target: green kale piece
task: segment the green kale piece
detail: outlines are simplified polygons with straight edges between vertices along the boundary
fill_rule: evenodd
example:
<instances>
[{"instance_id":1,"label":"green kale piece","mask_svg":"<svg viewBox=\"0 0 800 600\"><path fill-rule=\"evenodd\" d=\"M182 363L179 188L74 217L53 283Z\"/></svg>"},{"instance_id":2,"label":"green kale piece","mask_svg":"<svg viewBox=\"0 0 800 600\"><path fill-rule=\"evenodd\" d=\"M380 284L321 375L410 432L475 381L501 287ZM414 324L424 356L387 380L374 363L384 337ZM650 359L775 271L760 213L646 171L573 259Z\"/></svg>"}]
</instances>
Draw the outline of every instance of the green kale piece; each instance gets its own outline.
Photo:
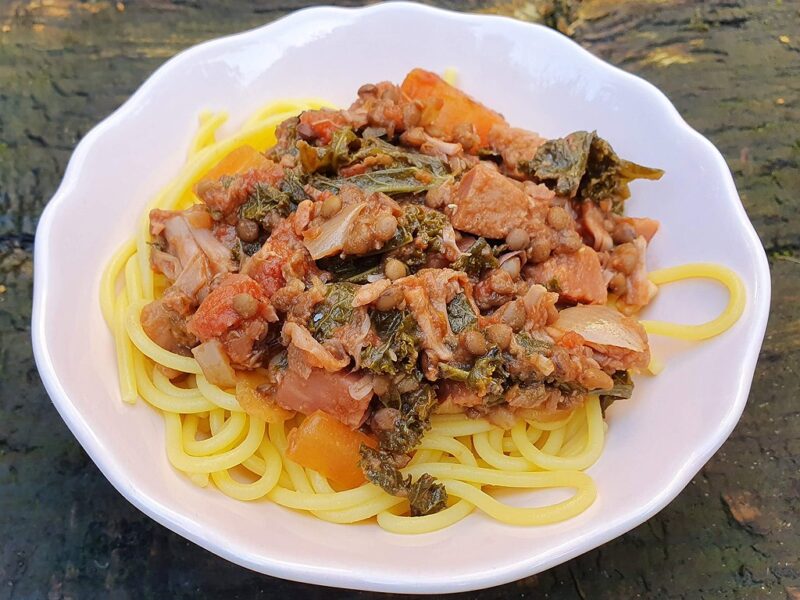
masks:
<instances>
[{"instance_id":1,"label":"green kale piece","mask_svg":"<svg viewBox=\"0 0 800 600\"><path fill-rule=\"evenodd\" d=\"M443 484L439 483L430 475L426 473L418 477L417 481L412 483L408 490L408 498L411 511L411 516L423 516L436 513L445 508L447 505L448 496Z\"/></svg>"},{"instance_id":2,"label":"green kale piece","mask_svg":"<svg viewBox=\"0 0 800 600\"><path fill-rule=\"evenodd\" d=\"M522 161L519 168L525 173L533 176L553 189L557 194L572 197L576 195L582 179L586 171L592 141L596 134L583 131L577 131L565 137L546 141L537 150L533 158L529 161Z\"/></svg>"},{"instance_id":3,"label":"green kale piece","mask_svg":"<svg viewBox=\"0 0 800 600\"><path fill-rule=\"evenodd\" d=\"M469 377L469 370L462 368L459 366L447 363L439 363L440 376L444 379L461 382L466 382Z\"/></svg>"},{"instance_id":4,"label":"green kale piece","mask_svg":"<svg viewBox=\"0 0 800 600\"><path fill-rule=\"evenodd\" d=\"M412 273L417 271L426 264L428 253L441 252L443 241L444 229L449 223L445 215L432 209L427 209L413 203L405 203L403 207L403 213L398 220L398 227L393 239L388 241L382 248L381 252L392 251L392 257L402 261Z\"/></svg>"},{"instance_id":5,"label":"green kale piece","mask_svg":"<svg viewBox=\"0 0 800 600\"><path fill-rule=\"evenodd\" d=\"M318 175L314 176L311 181L312 185L318 189L338 193L344 184L349 184L355 185L368 193L381 192L388 195L421 193L443 184L450 177L445 175L435 175L428 171L417 167L402 166L376 170L361 174L347 177L330 178Z\"/></svg>"},{"instance_id":6,"label":"green kale piece","mask_svg":"<svg viewBox=\"0 0 800 600\"><path fill-rule=\"evenodd\" d=\"M447 306L447 311L449 323L451 328L454 333L458 334L475 324L477 320L476 316L465 294L463 292L456 295Z\"/></svg>"},{"instance_id":7,"label":"green kale piece","mask_svg":"<svg viewBox=\"0 0 800 600\"><path fill-rule=\"evenodd\" d=\"M406 204L402 215L398 221L399 227L404 229L417 245L424 246L426 250L440 251L444 229L449 223L447 217L442 213L413 204Z\"/></svg>"},{"instance_id":8,"label":"green kale piece","mask_svg":"<svg viewBox=\"0 0 800 600\"><path fill-rule=\"evenodd\" d=\"M417 370L417 361L419 353L417 324L410 312L393 310L384 312L373 310L370 314L371 323L382 342L376 346L368 346L363 349L361 355L361 367L379 374L390 375L395 375L401 372L412 373Z\"/></svg>"},{"instance_id":9,"label":"green kale piece","mask_svg":"<svg viewBox=\"0 0 800 600\"><path fill-rule=\"evenodd\" d=\"M369 282L368 279L369 275L383 272L381 264L381 257L377 255L371 255L369 256L359 256L342 258L338 256L320 259L317 262L318 267L332 274L332 281L337 282L347 282L359 284L365 284Z\"/></svg>"},{"instance_id":10,"label":"green kale piece","mask_svg":"<svg viewBox=\"0 0 800 600\"><path fill-rule=\"evenodd\" d=\"M369 137L361 139L361 148L351 156L351 164L360 162L368 157L375 156L389 157L392 161L391 166L409 166L425 170L437 176L444 176L449 172L446 163L440 159L392 144L378 137Z\"/></svg>"},{"instance_id":11,"label":"green kale piece","mask_svg":"<svg viewBox=\"0 0 800 600\"><path fill-rule=\"evenodd\" d=\"M429 384L421 384L418 389L400 396L399 405L395 406L400 412L399 418L396 420L394 429L379 433L380 448L396 454L404 454L409 452L417 446L424 434L430 427L430 416L438 401L435 389Z\"/></svg>"},{"instance_id":12,"label":"green kale piece","mask_svg":"<svg viewBox=\"0 0 800 600\"><path fill-rule=\"evenodd\" d=\"M444 379L463 382L480 397L485 405L491 405L503 400L509 377L504 365L505 358L500 350L495 345L486 354L478 358L468 369L458 365L448 364L439 364L440 375Z\"/></svg>"},{"instance_id":13,"label":"green kale piece","mask_svg":"<svg viewBox=\"0 0 800 600\"><path fill-rule=\"evenodd\" d=\"M359 465L368 480L383 489L388 493L395 496L405 496L407 492L407 482L397 467L394 455L386 450L374 449L362 444L360 448L360 458Z\"/></svg>"},{"instance_id":14,"label":"green kale piece","mask_svg":"<svg viewBox=\"0 0 800 600\"><path fill-rule=\"evenodd\" d=\"M397 467L394 455L383 450L375 450L363 444L360 449L361 459L359 464L367 479L374 484L379 486L391 495L408 498L412 516L422 516L436 513L446 507L448 497L444 486L428 474L423 474L413 483L410 475L404 478Z\"/></svg>"},{"instance_id":15,"label":"green kale piece","mask_svg":"<svg viewBox=\"0 0 800 600\"><path fill-rule=\"evenodd\" d=\"M485 404L492 403L498 400L502 399L508 374L504 366L504 358L499 348L493 346L485 355L478 358L473 364L466 382L468 386L484 399Z\"/></svg>"},{"instance_id":16,"label":"green kale piece","mask_svg":"<svg viewBox=\"0 0 800 600\"><path fill-rule=\"evenodd\" d=\"M354 310L352 302L358 286L350 283L339 282L327 285L327 290L325 299L315 306L308 323L308 329L319 342L328 339L337 328L348 323L352 318Z\"/></svg>"},{"instance_id":17,"label":"green kale piece","mask_svg":"<svg viewBox=\"0 0 800 600\"><path fill-rule=\"evenodd\" d=\"M275 213L281 217L286 217L294 208L291 196L287 193L274 186L264 183L257 183L245 202L239 208L239 217L255 221L262 224L271 213Z\"/></svg>"},{"instance_id":18,"label":"green kale piece","mask_svg":"<svg viewBox=\"0 0 800 600\"><path fill-rule=\"evenodd\" d=\"M549 140L540 146L531 160L520 162L520 169L536 181L546 184L558 194L581 200L590 200L596 202L610 198L614 201L613 209L619 213L622 209L622 202L631 195L627 184L636 178L659 179L663 174L663 170L646 167L619 158L609 143L594 132L576 131L563 138Z\"/></svg>"},{"instance_id":19,"label":"green kale piece","mask_svg":"<svg viewBox=\"0 0 800 600\"><path fill-rule=\"evenodd\" d=\"M525 332L521 332L516 334L515 335L515 340L526 352L530 353L550 355L549 354L553 344L547 341L532 337L531 335Z\"/></svg>"},{"instance_id":20,"label":"green kale piece","mask_svg":"<svg viewBox=\"0 0 800 600\"><path fill-rule=\"evenodd\" d=\"M288 194L292 203L295 206L308 197L304 189L304 178L302 174L297 172L297 170L287 170L284 171L284 176L280 184L280 190L284 193Z\"/></svg>"},{"instance_id":21,"label":"green kale piece","mask_svg":"<svg viewBox=\"0 0 800 600\"><path fill-rule=\"evenodd\" d=\"M604 416L606 409L617 400L622 399L628 399L632 396L634 385L629 372L625 370L618 370L612 376L614 384L611 390L603 391L600 397L601 408Z\"/></svg>"},{"instance_id":22,"label":"green kale piece","mask_svg":"<svg viewBox=\"0 0 800 600\"><path fill-rule=\"evenodd\" d=\"M336 172L339 167L351 162L350 153L350 145L358 139L355 133L349 128L340 128L333 133L331 141L328 145L319 147L310 145L304 141L298 141L297 146L301 165L305 173L310 174L321 172Z\"/></svg>"},{"instance_id":23,"label":"green kale piece","mask_svg":"<svg viewBox=\"0 0 800 600\"><path fill-rule=\"evenodd\" d=\"M499 263L493 252L491 247L484 238L478 238L467 251L454 262L451 268L463 271L472 276L478 277L485 270L498 267Z\"/></svg>"}]
</instances>

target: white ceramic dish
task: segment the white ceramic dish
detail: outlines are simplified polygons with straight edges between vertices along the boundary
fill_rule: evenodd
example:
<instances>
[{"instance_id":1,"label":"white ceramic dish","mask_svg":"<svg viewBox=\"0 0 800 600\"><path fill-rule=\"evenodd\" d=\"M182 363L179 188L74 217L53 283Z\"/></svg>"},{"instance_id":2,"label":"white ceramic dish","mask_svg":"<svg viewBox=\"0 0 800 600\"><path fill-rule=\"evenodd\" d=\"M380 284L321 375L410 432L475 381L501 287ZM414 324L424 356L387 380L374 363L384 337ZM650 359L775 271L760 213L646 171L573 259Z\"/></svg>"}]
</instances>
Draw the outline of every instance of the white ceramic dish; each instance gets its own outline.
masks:
<instances>
[{"instance_id":1,"label":"white ceramic dish","mask_svg":"<svg viewBox=\"0 0 800 600\"><path fill-rule=\"evenodd\" d=\"M606 64L552 30L497 17L462 15L401 2L355 10L318 8L302 11L262 28L197 46L168 61L118 110L86 135L71 159L63 183L42 215L36 237L33 339L38 369L56 408L102 472L127 499L157 521L218 555L257 571L289 579L341 587L402 592L452 592L500 584L544 570L617 537L652 516L677 495L728 436L744 408L767 320L770 292L768 264L720 152L684 122L665 96L650 84ZM748 304L740 321L724 335L699 345L653 339L654 352L668 364L660 377L638 379L634 400L616 404L610 412L608 443L600 461L589 470L598 485L599 497L589 510L568 522L537 528L505 527L477 513L448 530L417 537L390 535L374 525L335 526L268 503L238 503L211 489L199 489L167 464L161 416L142 402L133 407L120 403L112 340L100 315L98 281L107 258L132 232L146 201L180 168L201 109L227 109L235 127L255 108L278 97L323 96L338 104L349 104L361 83L387 79L397 81L415 65L437 71L456 66L462 88L506 115L510 123L556 137L577 129L596 129L626 158L667 170L661 182L635 182L628 212L658 218L663 225L649 252L651 268L697 261L715 261L735 269L746 283ZM665 288L645 316L691 323L713 317L724 305L726 295L712 284L692 283ZM512 502L531 501L522 494Z\"/></svg>"}]
</instances>

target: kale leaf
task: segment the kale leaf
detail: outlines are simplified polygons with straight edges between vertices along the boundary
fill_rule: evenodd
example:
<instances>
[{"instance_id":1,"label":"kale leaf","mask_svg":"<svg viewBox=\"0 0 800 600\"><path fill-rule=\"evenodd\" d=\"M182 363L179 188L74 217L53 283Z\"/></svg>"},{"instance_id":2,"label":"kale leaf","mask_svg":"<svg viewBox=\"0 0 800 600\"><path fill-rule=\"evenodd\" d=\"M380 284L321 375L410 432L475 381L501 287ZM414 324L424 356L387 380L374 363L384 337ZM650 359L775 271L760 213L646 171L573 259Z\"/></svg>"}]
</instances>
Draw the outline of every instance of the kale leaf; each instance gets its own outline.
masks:
<instances>
[{"instance_id":1,"label":"kale leaf","mask_svg":"<svg viewBox=\"0 0 800 600\"><path fill-rule=\"evenodd\" d=\"M467 251L463 254L452 264L451 268L463 271L474 277L479 276L484 270L495 268L499 265L498 261L494 255L491 247L484 238L478 238Z\"/></svg>"},{"instance_id":2,"label":"kale leaf","mask_svg":"<svg viewBox=\"0 0 800 600\"><path fill-rule=\"evenodd\" d=\"M582 179L586 171L588 159L592 142L595 136L594 132L577 131L565 137L546 141L537 150L533 158L529 161L521 161L520 168L523 172L533 176L553 189L557 194L572 197L576 195Z\"/></svg>"},{"instance_id":3,"label":"kale leaf","mask_svg":"<svg viewBox=\"0 0 800 600\"><path fill-rule=\"evenodd\" d=\"M486 354L476 359L469 369L456 365L443 363L439 364L440 375L444 379L463 382L483 400L484 405L491 405L503 400L505 391L508 381L508 374L504 365L505 359L501 351L495 345Z\"/></svg>"},{"instance_id":4,"label":"kale leaf","mask_svg":"<svg viewBox=\"0 0 800 600\"><path fill-rule=\"evenodd\" d=\"M349 128L340 128L333 133L331 141L327 146L318 147L309 145L306 141L298 141L297 146L301 165L305 173L311 174L321 172L335 172L340 167L350 162L350 145L358 139L355 133Z\"/></svg>"},{"instance_id":5,"label":"kale leaf","mask_svg":"<svg viewBox=\"0 0 800 600\"><path fill-rule=\"evenodd\" d=\"M342 258L338 256L320 259L317 262L318 267L330 273L334 282L347 282L359 284L365 284L369 282L368 277L372 274L382 273L381 257L376 255L360 256Z\"/></svg>"},{"instance_id":6,"label":"kale leaf","mask_svg":"<svg viewBox=\"0 0 800 600\"><path fill-rule=\"evenodd\" d=\"M352 305L353 299L358 287L354 284L341 282L328 284L325 300L316 305L309 319L308 328L314 337L319 341L330 338L334 330L343 325L347 324L352 318L354 309Z\"/></svg>"},{"instance_id":7,"label":"kale leaf","mask_svg":"<svg viewBox=\"0 0 800 600\"><path fill-rule=\"evenodd\" d=\"M362 444L360 448L360 458L359 465L368 480L383 489L388 493L395 496L405 496L410 478L404 479L397 466L394 455L386 450L374 449Z\"/></svg>"},{"instance_id":8,"label":"kale leaf","mask_svg":"<svg viewBox=\"0 0 800 600\"><path fill-rule=\"evenodd\" d=\"M442 250L444 230L449 223L446 216L438 211L424 208L415 204L408 203L403 206L403 213L398 220L398 227L394 237L385 244L381 251L392 251L392 257L402 261L412 273L426 265L428 253L438 252Z\"/></svg>"},{"instance_id":9,"label":"kale leaf","mask_svg":"<svg viewBox=\"0 0 800 600\"><path fill-rule=\"evenodd\" d=\"M400 497L406 497L409 501L411 516L422 516L436 513L446 507L448 497L444 486L428 474L423 474L413 483L410 475L404 478L396 465L393 454L382 450L375 450L363 444L360 449L361 459L359 464L367 479L374 484L379 486L389 494Z\"/></svg>"},{"instance_id":10,"label":"kale leaf","mask_svg":"<svg viewBox=\"0 0 800 600\"><path fill-rule=\"evenodd\" d=\"M440 251L444 228L450 223L443 213L433 210L424 208L414 204L405 204L403 214L398 221L399 227L403 228L418 245L424 246L426 250Z\"/></svg>"},{"instance_id":11,"label":"kale leaf","mask_svg":"<svg viewBox=\"0 0 800 600\"><path fill-rule=\"evenodd\" d=\"M394 429L387 431L382 431L379 435L380 444L381 448L396 454L404 454L409 452L417 446L424 434L430 427L430 416L438 402L435 390L430 384L422 384L417 390L400 395L399 405L394 407L399 410L400 415L396 421Z\"/></svg>"},{"instance_id":12,"label":"kale leaf","mask_svg":"<svg viewBox=\"0 0 800 600\"><path fill-rule=\"evenodd\" d=\"M531 160L520 162L520 169L537 181L546 184L558 194L581 200L589 200L597 202L611 198L614 202L614 211L621 212L622 202L631 195L627 184L636 178L659 179L663 174L662 170L645 167L619 158L609 143L594 132L576 131L563 138L549 140L540 146Z\"/></svg>"},{"instance_id":13,"label":"kale leaf","mask_svg":"<svg viewBox=\"0 0 800 600\"><path fill-rule=\"evenodd\" d=\"M388 195L399 194L414 194L423 192L443 184L450 177L445 175L435 175L428 171L417 167L402 166L376 170L348 177L329 178L324 176L317 175L312 178L311 182L313 186L319 189L338 193L344 184L353 184L368 193L381 192Z\"/></svg>"},{"instance_id":14,"label":"kale leaf","mask_svg":"<svg viewBox=\"0 0 800 600\"><path fill-rule=\"evenodd\" d=\"M625 370L618 370L612 376L614 384L611 390L603 391L600 397L601 408L604 416L606 409L617 400L622 399L628 399L632 396L634 385L629 372Z\"/></svg>"},{"instance_id":15,"label":"kale leaf","mask_svg":"<svg viewBox=\"0 0 800 600\"><path fill-rule=\"evenodd\" d=\"M247 199L239 208L239 217L255 221L262 224L271 213L276 213L281 217L286 217L293 210L292 199L290 195L271 185L264 183L256 183Z\"/></svg>"},{"instance_id":16,"label":"kale leaf","mask_svg":"<svg viewBox=\"0 0 800 600\"><path fill-rule=\"evenodd\" d=\"M467 386L476 392L480 397L484 398L484 404L489 404L502 399L508 374L504 366L504 359L501 351L495 346L474 362L466 382Z\"/></svg>"},{"instance_id":17,"label":"kale leaf","mask_svg":"<svg viewBox=\"0 0 800 600\"><path fill-rule=\"evenodd\" d=\"M465 382L468 380L470 372L466 369L462 368L459 366L447 363L439 363L440 376L444 379L461 382Z\"/></svg>"},{"instance_id":18,"label":"kale leaf","mask_svg":"<svg viewBox=\"0 0 800 600\"><path fill-rule=\"evenodd\" d=\"M465 330L477 322L476 316L465 294L463 292L456 295L447 306L447 311L449 323L451 328L454 333L458 334Z\"/></svg>"},{"instance_id":19,"label":"kale leaf","mask_svg":"<svg viewBox=\"0 0 800 600\"><path fill-rule=\"evenodd\" d=\"M447 504L448 496L443 484L439 483L430 475L426 473L418 478L408 489L408 496L411 512L411 516L423 516L436 513L445 508Z\"/></svg>"},{"instance_id":20,"label":"kale leaf","mask_svg":"<svg viewBox=\"0 0 800 600\"><path fill-rule=\"evenodd\" d=\"M522 332L515 334L515 341L528 353L543 354L548 355L552 347L552 343L547 341L532 337L531 335L525 332Z\"/></svg>"},{"instance_id":21,"label":"kale leaf","mask_svg":"<svg viewBox=\"0 0 800 600\"><path fill-rule=\"evenodd\" d=\"M445 176L448 171L446 164L440 159L411 150L394 145L378 137L370 137L361 139L361 148L351 156L351 163L357 163L368 157L381 156L388 158L385 162L394 166L408 166L426 170L437 176Z\"/></svg>"},{"instance_id":22,"label":"kale leaf","mask_svg":"<svg viewBox=\"0 0 800 600\"><path fill-rule=\"evenodd\" d=\"M304 189L304 179L305 179L301 173L297 173L296 170L287 170L284 171L284 175L280 185L280 190L289 195L291 201L295 206L308 197Z\"/></svg>"},{"instance_id":23,"label":"kale leaf","mask_svg":"<svg viewBox=\"0 0 800 600\"><path fill-rule=\"evenodd\" d=\"M410 312L393 310L384 312L373 310L370 314L371 323L382 342L377 346L366 346L361 352L361 367L379 374L395 375L400 372L413 373L417 368L417 360L419 354L417 324Z\"/></svg>"}]
</instances>

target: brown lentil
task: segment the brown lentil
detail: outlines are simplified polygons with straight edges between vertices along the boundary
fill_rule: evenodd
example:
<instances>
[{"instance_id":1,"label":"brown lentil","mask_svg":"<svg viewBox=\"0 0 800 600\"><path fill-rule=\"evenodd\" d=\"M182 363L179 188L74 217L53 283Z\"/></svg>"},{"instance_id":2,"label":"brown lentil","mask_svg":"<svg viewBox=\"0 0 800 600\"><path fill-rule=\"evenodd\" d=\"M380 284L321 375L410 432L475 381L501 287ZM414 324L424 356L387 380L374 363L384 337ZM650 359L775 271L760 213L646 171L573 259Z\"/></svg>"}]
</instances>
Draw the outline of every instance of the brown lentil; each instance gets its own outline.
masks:
<instances>
[{"instance_id":1,"label":"brown lentil","mask_svg":"<svg viewBox=\"0 0 800 600\"><path fill-rule=\"evenodd\" d=\"M402 393L406 393L418 389L419 385L417 381L412 377L408 376L404 376L403 378L396 382L396 387L398 392Z\"/></svg>"},{"instance_id":2,"label":"brown lentil","mask_svg":"<svg viewBox=\"0 0 800 600\"><path fill-rule=\"evenodd\" d=\"M549 208L547 216L547 224L554 229L559 230L567 228L570 224L571 220L567 212L564 208L557 206L553 206Z\"/></svg>"},{"instance_id":3,"label":"brown lentil","mask_svg":"<svg viewBox=\"0 0 800 600\"><path fill-rule=\"evenodd\" d=\"M627 282L625 277L622 273L616 272L609 282L608 287L611 292L618 295L623 295L627 290Z\"/></svg>"},{"instance_id":4,"label":"brown lentil","mask_svg":"<svg viewBox=\"0 0 800 600\"><path fill-rule=\"evenodd\" d=\"M401 301L403 297L402 291L399 287L390 287L381 294L375 302L375 307L380 311L385 312L394 309Z\"/></svg>"},{"instance_id":5,"label":"brown lentil","mask_svg":"<svg viewBox=\"0 0 800 600\"><path fill-rule=\"evenodd\" d=\"M375 224L375 233L384 240L390 239L396 232L398 224L397 220L391 213L380 217Z\"/></svg>"},{"instance_id":6,"label":"brown lentil","mask_svg":"<svg viewBox=\"0 0 800 600\"><path fill-rule=\"evenodd\" d=\"M532 262L537 263L543 262L549 258L551 250L550 240L545 235L540 235L533 239L527 252L527 256Z\"/></svg>"},{"instance_id":7,"label":"brown lentil","mask_svg":"<svg viewBox=\"0 0 800 600\"><path fill-rule=\"evenodd\" d=\"M515 228L510 231L506 237L506 243L511 251L521 250L527 248L530 242L530 235L523 229L519 228Z\"/></svg>"},{"instance_id":8,"label":"brown lentil","mask_svg":"<svg viewBox=\"0 0 800 600\"><path fill-rule=\"evenodd\" d=\"M557 246L558 253L573 253L580 249L583 244L583 242L579 234L573 230L563 230L558 233Z\"/></svg>"},{"instance_id":9,"label":"brown lentil","mask_svg":"<svg viewBox=\"0 0 800 600\"><path fill-rule=\"evenodd\" d=\"M636 232L633 226L625 222L618 222L615 226L611 233L613 241L617 244L632 242L636 236Z\"/></svg>"},{"instance_id":10,"label":"brown lentil","mask_svg":"<svg viewBox=\"0 0 800 600\"><path fill-rule=\"evenodd\" d=\"M500 349L505 350L510 346L513 332L511 328L507 325L502 323L494 324L486 328L486 335L491 342L497 345Z\"/></svg>"},{"instance_id":11,"label":"brown lentil","mask_svg":"<svg viewBox=\"0 0 800 600\"><path fill-rule=\"evenodd\" d=\"M366 95L373 95L377 94L378 90L377 86L370 83L368 83L363 85L358 89L357 93L359 96Z\"/></svg>"},{"instance_id":12,"label":"brown lentil","mask_svg":"<svg viewBox=\"0 0 800 600\"><path fill-rule=\"evenodd\" d=\"M408 274L407 266L400 260L393 258L388 258L384 266L384 272L387 278L394 281L403 277Z\"/></svg>"},{"instance_id":13,"label":"brown lentil","mask_svg":"<svg viewBox=\"0 0 800 600\"><path fill-rule=\"evenodd\" d=\"M613 380L608 374L597 368L590 367L584 370L579 377L581 384L589 390L600 389L611 389L613 386Z\"/></svg>"},{"instance_id":14,"label":"brown lentil","mask_svg":"<svg viewBox=\"0 0 800 600\"><path fill-rule=\"evenodd\" d=\"M258 239L260 231L259 225L254 221L247 219L240 219L236 225L236 231L237 235L242 241L249 242L253 242Z\"/></svg>"},{"instance_id":15,"label":"brown lentil","mask_svg":"<svg viewBox=\"0 0 800 600\"><path fill-rule=\"evenodd\" d=\"M631 243L626 243L617 247L613 253L612 264L617 270L629 276L635 270L638 259L638 252L635 246Z\"/></svg>"},{"instance_id":16,"label":"brown lentil","mask_svg":"<svg viewBox=\"0 0 800 600\"><path fill-rule=\"evenodd\" d=\"M389 390L389 381L384 377L380 376L376 376L373 381L373 390L378 396L382 396L386 394Z\"/></svg>"},{"instance_id":17,"label":"brown lentil","mask_svg":"<svg viewBox=\"0 0 800 600\"><path fill-rule=\"evenodd\" d=\"M321 209L321 213L322 217L326 218L330 218L338 214L342 206L342 201L337 195L333 195L328 197L323 201Z\"/></svg>"},{"instance_id":18,"label":"brown lentil","mask_svg":"<svg viewBox=\"0 0 800 600\"><path fill-rule=\"evenodd\" d=\"M247 293L239 293L232 297L232 307L240 316L246 319L254 316L258 310L258 301L251 295Z\"/></svg>"},{"instance_id":19,"label":"brown lentil","mask_svg":"<svg viewBox=\"0 0 800 600\"><path fill-rule=\"evenodd\" d=\"M472 354L476 356L481 356L486 353L488 349L485 337L482 333L476 330L470 330L465 333L463 338L466 349Z\"/></svg>"}]
</instances>

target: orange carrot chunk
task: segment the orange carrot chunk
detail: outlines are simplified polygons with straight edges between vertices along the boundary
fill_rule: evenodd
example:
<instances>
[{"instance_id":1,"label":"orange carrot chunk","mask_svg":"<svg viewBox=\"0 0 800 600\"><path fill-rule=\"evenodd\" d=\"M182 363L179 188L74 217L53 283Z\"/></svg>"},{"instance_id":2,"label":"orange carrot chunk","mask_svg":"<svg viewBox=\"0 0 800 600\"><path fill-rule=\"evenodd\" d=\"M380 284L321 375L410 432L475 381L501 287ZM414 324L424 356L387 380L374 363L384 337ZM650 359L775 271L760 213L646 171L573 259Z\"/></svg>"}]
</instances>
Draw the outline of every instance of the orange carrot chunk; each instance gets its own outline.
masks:
<instances>
[{"instance_id":1,"label":"orange carrot chunk","mask_svg":"<svg viewBox=\"0 0 800 600\"><path fill-rule=\"evenodd\" d=\"M418 68L409 72L401 86L403 93L412 99L420 101L423 105L421 124L430 135L442 136L452 140L457 126L463 122L474 125L482 146L488 145L488 132L494 125L507 123L503 117L446 82L439 76L431 72Z\"/></svg>"},{"instance_id":2,"label":"orange carrot chunk","mask_svg":"<svg viewBox=\"0 0 800 600\"><path fill-rule=\"evenodd\" d=\"M358 464L360 457L359 450L362 444L374 448L378 447L376 440L358 431L354 431L323 411L316 411L305 419L300 425L289 433L286 457L304 467L313 469L347 489L357 487L366 480Z\"/></svg>"},{"instance_id":3,"label":"orange carrot chunk","mask_svg":"<svg viewBox=\"0 0 800 600\"><path fill-rule=\"evenodd\" d=\"M201 187L201 183L205 181L216 182L223 176L231 176L254 169L266 168L272 163L265 156L249 145L244 145L232 151L206 173L198 183L198 187Z\"/></svg>"}]
</instances>

